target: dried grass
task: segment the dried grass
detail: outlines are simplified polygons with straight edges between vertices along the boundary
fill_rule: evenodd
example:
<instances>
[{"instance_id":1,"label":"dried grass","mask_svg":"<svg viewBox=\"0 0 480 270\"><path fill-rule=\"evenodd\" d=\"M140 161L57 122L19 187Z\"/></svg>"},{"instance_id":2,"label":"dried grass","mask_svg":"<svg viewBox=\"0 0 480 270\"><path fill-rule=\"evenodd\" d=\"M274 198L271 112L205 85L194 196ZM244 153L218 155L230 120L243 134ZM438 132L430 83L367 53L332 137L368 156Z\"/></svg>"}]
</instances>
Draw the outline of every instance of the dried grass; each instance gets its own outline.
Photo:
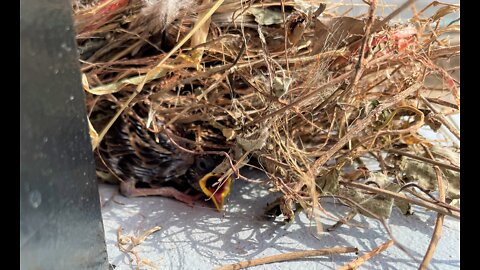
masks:
<instances>
[{"instance_id":1,"label":"dried grass","mask_svg":"<svg viewBox=\"0 0 480 270\"><path fill-rule=\"evenodd\" d=\"M459 177L445 177L445 170L458 173L459 167L452 159L428 157L426 149L439 144L422 136L419 130L426 127L436 131L443 125L459 140L461 134L446 116L460 113L460 85L456 63L461 49L454 38L460 31L458 22L443 23L442 19L458 10L458 6L435 2L414 15L408 23L392 23L391 19L415 0L410 1L383 18L376 17L377 0L369 2L369 12L359 19L335 13L335 6L323 6L317 1L309 1L311 7L308 12L296 1L201 1L167 8L176 11L164 18L154 18L141 1L108 0L86 6L76 3L75 14L84 83L95 149L116 118L138 104L149 108L149 119L141 119L144 127L154 133L167 132L171 141L189 140L176 135L171 127L178 125L201 128L195 139L189 142L196 147L184 151L211 151L225 155L225 161L214 170L224 174L220 181L233 174L237 179L255 182L241 175L239 169L253 159L257 159L274 191L283 195L277 206L286 221L293 220L296 209L302 209L317 222L318 230L322 231L321 216L326 214L321 206L322 198L334 197L358 212L383 220L388 217L392 203L401 201L422 206L439 213L459 218L459 209L445 202L444 198L433 201L430 194L433 190L422 189L421 170L410 174L399 170L400 163L413 158L440 173L447 189L459 186ZM386 208L386 216L370 209L367 202L376 201ZM368 159L377 165L380 169L368 169L363 162ZM423 192L412 196L412 181ZM453 146L444 146L442 151L459 153ZM377 173L385 176L385 181L377 181L371 176ZM437 9L433 16L423 16L426 10ZM323 14L316 18L311 14L324 8ZM157 1L155 8L162 10L161 1ZM117 115L104 113L113 108ZM453 196L446 201L459 199Z\"/></svg>"}]
</instances>

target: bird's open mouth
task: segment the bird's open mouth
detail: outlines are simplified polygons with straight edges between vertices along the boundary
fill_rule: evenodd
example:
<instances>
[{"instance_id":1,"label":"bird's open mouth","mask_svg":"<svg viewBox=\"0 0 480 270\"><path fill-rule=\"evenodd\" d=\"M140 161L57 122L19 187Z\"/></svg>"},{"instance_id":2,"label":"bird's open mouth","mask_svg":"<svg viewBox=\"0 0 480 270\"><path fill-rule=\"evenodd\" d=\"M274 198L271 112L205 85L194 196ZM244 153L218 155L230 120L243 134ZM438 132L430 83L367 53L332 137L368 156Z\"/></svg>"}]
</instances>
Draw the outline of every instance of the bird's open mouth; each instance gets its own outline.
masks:
<instances>
[{"instance_id":1,"label":"bird's open mouth","mask_svg":"<svg viewBox=\"0 0 480 270\"><path fill-rule=\"evenodd\" d=\"M211 173L206 174L199 182L201 188L204 193L208 198L212 198L217 210L221 211L223 208L224 202L229 193L232 180L230 176L221 183L218 182L221 176L222 175L218 175Z\"/></svg>"}]
</instances>

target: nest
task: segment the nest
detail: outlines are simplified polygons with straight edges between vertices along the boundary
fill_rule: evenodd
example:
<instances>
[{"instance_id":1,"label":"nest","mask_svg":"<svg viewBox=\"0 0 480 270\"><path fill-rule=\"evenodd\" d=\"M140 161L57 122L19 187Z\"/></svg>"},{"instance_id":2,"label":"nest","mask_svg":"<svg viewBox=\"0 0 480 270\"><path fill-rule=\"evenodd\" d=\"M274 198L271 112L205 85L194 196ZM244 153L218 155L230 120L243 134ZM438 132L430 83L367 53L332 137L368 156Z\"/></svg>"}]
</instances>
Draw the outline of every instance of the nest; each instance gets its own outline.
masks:
<instances>
[{"instance_id":1,"label":"nest","mask_svg":"<svg viewBox=\"0 0 480 270\"><path fill-rule=\"evenodd\" d=\"M444 20L457 12L458 6L434 2L418 12L407 22L393 23L392 18L409 5L401 6L386 16L375 16L377 8L376 0L371 2L366 13L357 17L337 13L338 6L329 6L316 1L193 1L138 1L108 0L95 3L74 2L75 17L83 84L87 96L92 140L95 149L118 117L132 111L135 106L142 106L147 113L140 116L143 128L156 133L164 132L177 125L186 126L192 135L187 138L172 134L171 141L189 141L186 152L223 154L225 159L215 170L223 175L219 181L235 176L238 180L269 185L271 191L282 196L265 211L270 217L282 216L284 220L291 221L299 209L316 221L320 231L322 215L332 215L321 208L321 200L331 198L351 207L353 212L383 220L389 217L392 207L397 206L407 215L412 204L447 215L459 218L459 130L448 117L460 113L458 20ZM266 180L260 181L243 177L239 168L255 166L266 173ZM425 138L425 131L446 134L443 139ZM115 112L99 118L107 108Z\"/></svg>"}]
</instances>

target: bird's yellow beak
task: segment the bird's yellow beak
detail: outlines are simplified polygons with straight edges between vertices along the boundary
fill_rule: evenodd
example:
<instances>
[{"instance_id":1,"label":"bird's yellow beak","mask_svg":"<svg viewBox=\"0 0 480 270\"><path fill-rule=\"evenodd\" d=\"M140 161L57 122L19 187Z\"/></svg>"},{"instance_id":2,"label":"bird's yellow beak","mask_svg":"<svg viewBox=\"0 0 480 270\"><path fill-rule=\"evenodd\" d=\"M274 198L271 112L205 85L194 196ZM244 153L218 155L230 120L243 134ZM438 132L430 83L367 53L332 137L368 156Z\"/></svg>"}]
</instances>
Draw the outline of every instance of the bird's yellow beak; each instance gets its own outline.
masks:
<instances>
[{"instance_id":1,"label":"bird's yellow beak","mask_svg":"<svg viewBox=\"0 0 480 270\"><path fill-rule=\"evenodd\" d=\"M199 182L199 184L204 194L208 197L212 199L218 211L221 211L223 208L225 198L227 197L230 191L230 187L232 182L232 178L228 177L224 182L220 184L214 185L221 176L210 172L203 177Z\"/></svg>"}]
</instances>

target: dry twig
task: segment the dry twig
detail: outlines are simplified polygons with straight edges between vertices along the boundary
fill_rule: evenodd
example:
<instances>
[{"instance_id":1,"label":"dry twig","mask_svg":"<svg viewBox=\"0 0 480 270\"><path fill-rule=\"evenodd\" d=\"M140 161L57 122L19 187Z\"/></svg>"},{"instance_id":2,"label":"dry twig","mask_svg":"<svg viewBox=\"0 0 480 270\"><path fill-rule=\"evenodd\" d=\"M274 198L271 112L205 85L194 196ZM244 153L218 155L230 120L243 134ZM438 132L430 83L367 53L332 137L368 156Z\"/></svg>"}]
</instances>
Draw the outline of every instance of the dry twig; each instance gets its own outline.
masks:
<instances>
[{"instance_id":1,"label":"dry twig","mask_svg":"<svg viewBox=\"0 0 480 270\"><path fill-rule=\"evenodd\" d=\"M241 269L270 263L286 261L291 260L301 259L306 257L321 256L326 256L336 254L351 253L358 252L358 249L353 247L336 247L332 248L306 251L294 252L276 255L269 256L257 259L250 260L215 268L215 270L226 270Z\"/></svg>"},{"instance_id":2,"label":"dry twig","mask_svg":"<svg viewBox=\"0 0 480 270\"><path fill-rule=\"evenodd\" d=\"M394 244L394 240L390 240L382 244L373 250L365 254L344 266L337 269L338 270L352 270L356 269L368 260L382 252Z\"/></svg>"}]
</instances>

